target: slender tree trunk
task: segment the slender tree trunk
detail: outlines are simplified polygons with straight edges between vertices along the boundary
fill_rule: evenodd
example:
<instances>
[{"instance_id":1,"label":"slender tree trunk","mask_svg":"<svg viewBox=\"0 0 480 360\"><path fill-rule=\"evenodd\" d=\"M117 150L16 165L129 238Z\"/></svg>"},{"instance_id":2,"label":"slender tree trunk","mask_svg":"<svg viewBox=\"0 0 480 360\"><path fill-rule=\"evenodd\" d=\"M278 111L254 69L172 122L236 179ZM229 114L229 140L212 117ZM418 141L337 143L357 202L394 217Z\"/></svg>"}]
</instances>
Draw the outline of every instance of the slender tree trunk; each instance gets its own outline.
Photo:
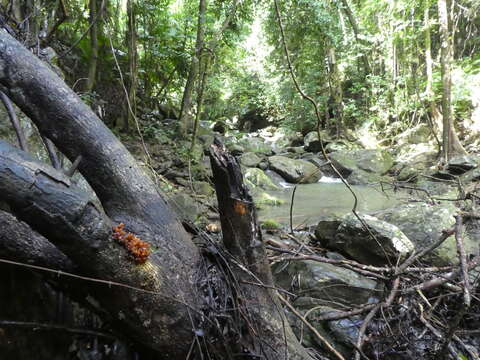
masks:
<instances>
[{"instance_id":1,"label":"slender tree trunk","mask_svg":"<svg viewBox=\"0 0 480 360\"><path fill-rule=\"evenodd\" d=\"M453 59L453 46L449 23L449 13L447 5L447 0L438 0L438 12L440 28L441 54L440 59L441 63L442 81L442 104L443 126L443 158L444 162L448 162L451 157L455 154L465 154L466 152L460 142L453 125L453 115L451 99L452 86L451 67Z\"/></svg>"},{"instance_id":2,"label":"slender tree trunk","mask_svg":"<svg viewBox=\"0 0 480 360\"><path fill-rule=\"evenodd\" d=\"M335 49L329 46L328 51L329 77L330 89L330 95L333 100L335 111L335 124L337 137L340 136L341 130L342 132L344 128L343 109L343 93L340 74L336 60Z\"/></svg>"},{"instance_id":3,"label":"slender tree trunk","mask_svg":"<svg viewBox=\"0 0 480 360\"><path fill-rule=\"evenodd\" d=\"M342 6L345 13L346 14L353 31L356 40L358 44L362 45L363 43L359 36L360 34L360 28L357 22L354 14L352 10L349 5L347 0L341 0ZM368 58L362 51L362 55L361 58L363 63L364 69L364 74L366 75L371 73L371 69Z\"/></svg>"},{"instance_id":4,"label":"slender tree trunk","mask_svg":"<svg viewBox=\"0 0 480 360\"><path fill-rule=\"evenodd\" d=\"M198 75L201 52L204 45L205 25L205 16L207 4L207 0L199 0L199 6L197 32L195 50L191 62L190 68L184 91L181 106L179 122L180 131L183 136L186 136L188 130L189 124L190 111L192 102L192 94Z\"/></svg>"},{"instance_id":5,"label":"slender tree trunk","mask_svg":"<svg viewBox=\"0 0 480 360\"><path fill-rule=\"evenodd\" d=\"M234 16L237 10L238 0L233 0L232 9L225 19L220 29L217 33L215 37L207 44L208 51L201 51L200 65L199 63L200 75L201 83L198 90L197 101L197 110L195 118L191 144L190 153L194 150L201 112L203 107L204 93L208 77L208 73L209 67L213 57L215 56L215 51L225 30L226 30ZM203 62L203 67L201 66Z\"/></svg>"},{"instance_id":6,"label":"slender tree trunk","mask_svg":"<svg viewBox=\"0 0 480 360\"><path fill-rule=\"evenodd\" d=\"M126 37L128 48L129 80L128 85L128 100L126 103L126 114L123 131L128 132L131 124L133 124L136 113L137 106L136 101L136 94L138 82L138 64L137 41L137 28L136 19L137 13L135 0L127 0L128 26L127 35Z\"/></svg>"},{"instance_id":7,"label":"slender tree trunk","mask_svg":"<svg viewBox=\"0 0 480 360\"><path fill-rule=\"evenodd\" d=\"M426 79L426 87L425 91L429 108L430 110L429 121L432 132L439 145L439 155L441 151L441 142L439 139L439 134L441 134L443 126L441 114L434 99L433 82L433 62L431 50L431 24L430 22L428 0L425 6L424 17L424 26L425 30L424 34L425 48L425 57Z\"/></svg>"},{"instance_id":8,"label":"slender tree trunk","mask_svg":"<svg viewBox=\"0 0 480 360\"><path fill-rule=\"evenodd\" d=\"M91 55L89 60L88 71L88 75L86 89L87 92L91 92L94 88L96 79L98 58L99 47L98 42L98 22L97 15L98 11L97 4L98 6L97 0L89 0L89 21L91 25L90 30L90 39Z\"/></svg>"}]
</instances>

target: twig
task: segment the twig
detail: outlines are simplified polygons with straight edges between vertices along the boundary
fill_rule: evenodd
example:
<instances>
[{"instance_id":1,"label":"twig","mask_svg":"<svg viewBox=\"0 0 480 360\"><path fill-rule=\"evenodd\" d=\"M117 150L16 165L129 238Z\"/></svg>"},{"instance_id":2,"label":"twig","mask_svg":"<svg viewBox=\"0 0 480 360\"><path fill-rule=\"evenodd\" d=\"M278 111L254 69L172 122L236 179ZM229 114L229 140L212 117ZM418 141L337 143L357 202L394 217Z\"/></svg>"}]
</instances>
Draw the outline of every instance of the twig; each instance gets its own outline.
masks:
<instances>
[{"instance_id":1,"label":"twig","mask_svg":"<svg viewBox=\"0 0 480 360\"><path fill-rule=\"evenodd\" d=\"M437 357L444 360L447 347L448 347L462 319L470 307L471 300L468 270L468 265L466 259L466 255L462 237L462 232L463 228L462 223L462 217L459 215L456 216L455 235L458 255L460 260L461 273L463 280L463 301L451 324L450 325L441 347L437 353Z\"/></svg>"},{"instance_id":2,"label":"twig","mask_svg":"<svg viewBox=\"0 0 480 360\"><path fill-rule=\"evenodd\" d=\"M8 115L16 134L20 147L23 151L28 152L28 147L25 135L18 119L15 112L13 105L11 101L6 94L0 91L0 99L3 103L7 111Z\"/></svg>"},{"instance_id":3,"label":"twig","mask_svg":"<svg viewBox=\"0 0 480 360\"><path fill-rule=\"evenodd\" d=\"M295 195L297 189L297 185L295 185L292 192L291 199L289 214L290 228L290 232L293 236L294 233L293 224L293 211Z\"/></svg>"},{"instance_id":4,"label":"twig","mask_svg":"<svg viewBox=\"0 0 480 360\"><path fill-rule=\"evenodd\" d=\"M78 155L75 160L72 164L70 168L64 172L66 176L71 177L72 177L79 165L82 159L82 156L80 155Z\"/></svg>"},{"instance_id":5,"label":"twig","mask_svg":"<svg viewBox=\"0 0 480 360\"><path fill-rule=\"evenodd\" d=\"M61 169L61 165L57 155L55 147L52 141L51 140L40 133L41 138L47 151L50 160L52 165L55 169L59 170Z\"/></svg>"},{"instance_id":6,"label":"twig","mask_svg":"<svg viewBox=\"0 0 480 360\"><path fill-rule=\"evenodd\" d=\"M61 325L53 324L49 324L33 322L18 321L0 320L0 326L7 327L14 327L31 328L35 331L41 330L60 331L75 334L87 335L96 337L113 338L113 339L118 337L116 335L94 330L77 328L73 328Z\"/></svg>"},{"instance_id":7,"label":"twig","mask_svg":"<svg viewBox=\"0 0 480 360\"><path fill-rule=\"evenodd\" d=\"M337 359L341 360L345 360L345 358L320 334L317 329L310 324L288 301L279 294L277 294L278 298L287 306L289 310L303 322L314 334L320 341Z\"/></svg>"},{"instance_id":8,"label":"twig","mask_svg":"<svg viewBox=\"0 0 480 360\"><path fill-rule=\"evenodd\" d=\"M355 360L360 360L361 354L361 350L365 340L365 333L370 322L379 310L383 307L388 307L392 304L394 299L397 294L397 291L399 287L400 282L400 278L397 277L393 282L391 290L388 297L385 302L379 303L374 307L371 310L364 320L359 330L355 349Z\"/></svg>"}]
</instances>

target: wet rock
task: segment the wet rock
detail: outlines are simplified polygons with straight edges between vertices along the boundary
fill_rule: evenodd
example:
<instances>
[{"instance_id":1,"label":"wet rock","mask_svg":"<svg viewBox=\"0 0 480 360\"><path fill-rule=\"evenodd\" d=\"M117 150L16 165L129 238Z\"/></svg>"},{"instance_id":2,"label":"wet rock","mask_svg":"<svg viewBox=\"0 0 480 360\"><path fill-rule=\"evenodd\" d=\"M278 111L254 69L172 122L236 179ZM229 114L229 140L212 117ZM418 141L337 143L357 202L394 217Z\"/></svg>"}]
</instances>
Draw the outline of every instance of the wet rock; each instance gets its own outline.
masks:
<instances>
[{"instance_id":1,"label":"wet rock","mask_svg":"<svg viewBox=\"0 0 480 360\"><path fill-rule=\"evenodd\" d=\"M360 149L362 150L346 151L339 151L331 153L330 156L331 160L343 176L350 176L354 171L362 170L368 173L374 173L378 175L382 175L392 168L393 164L393 157L387 152L382 150L378 150Z\"/></svg>"},{"instance_id":2,"label":"wet rock","mask_svg":"<svg viewBox=\"0 0 480 360\"><path fill-rule=\"evenodd\" d=\"M263 139L259 137L244 137L239 141L239 145L243 146L244 152L250 152L262 154L267 155L271 155L272 153L272 148L270 144L269 144Z\"/></svg>"},{"instance_id":3,"label":"wet rock","mask_svg":"<svg viewBox=\"0 0 480 360\"><path fill-rule=\"evenodd\" d=\"M194 181L193 184L193 188L195 192L196 195L209 196L213 195L214 194L214 190L213 188L208 182L204 181Z\"/></svg>"},{"instance_id":4,"label":"wet rock","mask_svg":"<svg viewBox=\"0 0 480 360\"><path fill-rule=\"evenodd\" d=\"M480 181L480 168L476 168L466 172L460 176L460 179L464 185L465 184L475 181Z\"/></svg>"},{"instance_id":5,"label":"wet rock","mask_svg":"<svg viewBox=\"0 0 480 360\"><path fill-rule=\"evenodd\" d=\"M328 247L330 242L335 238L338 228L342 221L342 217L334 215L329 215L321 218L320 219L315 229L315 238L320 242L323 247Z\"/></svg>"},{"instance_id":6,"label":"wet rock","mask_svg":"<svg viewBox=\"0 0 480 360\"><path fill-rule=\"evenodd\" d=\"M367 302L369 298L379 296L380 292L376 290L377 282L350 270L330 264L318 262L310 260L300 260L302 261L280 262L275 264L272 269L277 284L283 288L305 297L315 298L317 304L326 305L337 304L338 307L359 305Z\"/></svg>"},{"instance_id":7,"label":"wet rock","mask_svg":"<svg viewBox=\"0 0 480 360\"><path fill-rule=\"evenodd\" d=\"M329 242L329 247L338 250L343 253L348 254L351 258L364 264L379 265L384 265L390 262L395 262L399 257L402 258L414 250L414 245L404 233L396 226L369 215L363 214L359 216L368 227L368 231L354 214L348 214L343 220L339 227L335 238ZM370 235L374 235L375 239Z\"/></svg>"},{"instance_id":8,"label":"wet rock","mask_svg":"<svg viewBox=\"0 0 480 360\"><path fill-rule=\"evenodd\" d=\"M238 156L245 152L245 148L239 144L228 144L227 147L231 154L235 156Z\"/></svg>"},{"instance_id":9,"label":"wet rock","mask_svg":"<svg viewBox=\"0 0 480 360\"><path fill-rule=\"evenodd\" d=\"M305 135L304 140L304 149L309 152L314 152L314 153L322 151L321 150L321 144L318 138L318 134L317 131L312 131ZM324 147L329 143L331 142L328 135L325 131L321 131L322 142Z\"/></svg>"},{"instance_id":10,"label":"wet rock","mask_svg":"<svg viewBox=\"0 0 480 360\"><path fill-rule=\"evenodd\" d=\"M252 196L257 209L264 209L270 206L278 206L284 204L284 201L278 198L263 191L256 189L255 191L251 191L253 192Z\"/></svg>"},{"instance_id":11,"label":"wet rock","mask_svg":"<svg viewBox=\"0 0 480 360\"><path fill-rule=\"evenodd\" d=\"M293 183L314 183L318 181L322 176L322 174L318 168L310 162L303 160L299 160L291 159L287 157L283 156L273 156L269 158L270 168L279 174L287 181Z\"/></svg>"},{"instance_id":12,"label":"wet rock","mask_svg":"<svg viewBox=\"0 0 480 360\"><path fill-rule=\"evenodd\" d=\"M202 206L193 199L192 197L185 193L177 193L171 197L168 201L171 206L185 219L194 222L200 214L204 210Z\"/></svg>"},{"instance_id":13,"label":"wet rock","mask_svg":"<svg viewBox=\"0 0 480 360\"><path fill-rule=\"evenodd\" d=\"M423 203L417 203L407 204L383 211L375 216L381 219L397 226L413 243L417 251L426 247L438 240L442 234L442 230L451 229L455 222L454 215L459 211L451 201L436 205L431 205ZM458 262L455 240L453 234L439 247L422 260L426 263L441 266ZM478 241L475 241L465 234L463 238L465 247L467 254L478 254Z\"/></svg>"},{"instance_id":14,"label":"wet rock","mask_svg":"<svg viewBox=\"0 0 480 360\"><path fill-rule=\"evenodd\" d=\"M447 170L451 173L455 175L459 175L477 167L479 161L478 157L469 155L458 155L450 159L447 166Z\"/></svg>"},{"instance_id":15,"label":"wet rock","mask_svg":"<svg viewBox=\"0 0 480 360\"><path fill-rule=\"evenodd\" d=\"M256 154L252 152L248 152L243 154L239 157L239 160L240 164L246 167L253 168L257 167L262 160L263 159Z\"/></svg>"},{"instance_id":16,"label":"wet rock","mask_svg":"<svg viewBox=\"0 0 480 360\"><path fill-rule=\"evenodd\" d=\"M248 168L244 173L244 179L246 184L250 190L252 190L258 187L264 190L279 190L280 188L266 175L264 171L258 168Z\"/></svg>"}]
</instances>

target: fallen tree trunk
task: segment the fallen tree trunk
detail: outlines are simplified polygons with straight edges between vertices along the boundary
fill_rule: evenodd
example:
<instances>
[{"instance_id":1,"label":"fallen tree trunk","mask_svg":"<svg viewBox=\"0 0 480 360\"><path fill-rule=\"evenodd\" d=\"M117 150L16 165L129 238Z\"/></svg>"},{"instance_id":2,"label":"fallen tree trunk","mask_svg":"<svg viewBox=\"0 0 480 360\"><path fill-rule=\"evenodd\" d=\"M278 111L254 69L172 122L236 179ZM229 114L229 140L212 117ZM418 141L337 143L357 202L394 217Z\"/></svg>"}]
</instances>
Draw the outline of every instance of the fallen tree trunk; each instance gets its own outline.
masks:
<instances>
[{"instance_id":1,"label":"fallen tree trunk","mask_svg":"<svg viewBox=\"0 0 480 360\"><path fill-rule=\"evenodd\" d=\"M256 224L253 205L242 183L238 166L218 145L215 149L217 188L222 215L226 253L219 247L217 255L207 254L206 258L194 244L151 180L139 166L125 148L73 91L44 64L4 31L0 31L0 88L38 127L42 135L48 137L72 162L81 155L79 170L92 187L102 204L102 208L94 204L90 195L73 186L68 178L49 166L39 163L23 152L0 141L0 200L8 204L15 219L10 218L9 222L22 221L49 243L48 251L66 256L63 260L78 269L78 273L112 282L110 286L98 286L89 295L120 323L121 330L165 359L182 359L212 348L216 358L231 358L239 356L252 359L307 359L311 358L294 337L276 297L262 241ZM124 230L120 226L111 231L121 222L132 238L149 243L153 252L139 263L113 238ZM216 278L218 287L231 290L205 297L203 285L212 279L212 267L224 275ZM212 312L211 298L229 306L218 313ZM225 328L240 330L223 344ZM6 231L0 228L0 247L4 243ZM9 256L21 258L14 248ZM213 326L218 331L204 332ZM21 233L17 232L16 239L21 240Z\"/></svg>"}]
</instances>

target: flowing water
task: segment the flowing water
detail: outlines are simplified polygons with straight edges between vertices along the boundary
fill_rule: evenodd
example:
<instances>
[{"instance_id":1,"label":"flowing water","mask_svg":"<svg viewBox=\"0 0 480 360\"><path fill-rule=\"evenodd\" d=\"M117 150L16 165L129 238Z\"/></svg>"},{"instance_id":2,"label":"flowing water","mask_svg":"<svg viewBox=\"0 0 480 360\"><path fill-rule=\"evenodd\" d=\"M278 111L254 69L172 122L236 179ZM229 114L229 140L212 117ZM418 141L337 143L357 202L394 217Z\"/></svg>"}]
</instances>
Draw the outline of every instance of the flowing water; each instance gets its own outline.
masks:
<instances>
[{"instance_id":1,"label":"flowing water","mask_svg":"<svg viewBox=\"0 0 480 360\"><path fill-rule=\"evenodd\" d=\"M348 189L337 179L322 178L320 182L312 184L301 184L297 186L294 200L293 217L293 224L295 227L305 225L313 225L317 223L320 216L331 215L343 215L351 212L354 202L354 198ZM353 189L358 199L357 211L362 212L372 212L393 207L399 203L400 195L389 191L383 192L380 186L352 186ZM291 198L293 190L293 185L282 183L283 189L278 191L268 191L268 193L284 201L284 205L268 207L258 212L260 220L271 219L283 224L289 224Z\"/></svg>"}]
</instances>

